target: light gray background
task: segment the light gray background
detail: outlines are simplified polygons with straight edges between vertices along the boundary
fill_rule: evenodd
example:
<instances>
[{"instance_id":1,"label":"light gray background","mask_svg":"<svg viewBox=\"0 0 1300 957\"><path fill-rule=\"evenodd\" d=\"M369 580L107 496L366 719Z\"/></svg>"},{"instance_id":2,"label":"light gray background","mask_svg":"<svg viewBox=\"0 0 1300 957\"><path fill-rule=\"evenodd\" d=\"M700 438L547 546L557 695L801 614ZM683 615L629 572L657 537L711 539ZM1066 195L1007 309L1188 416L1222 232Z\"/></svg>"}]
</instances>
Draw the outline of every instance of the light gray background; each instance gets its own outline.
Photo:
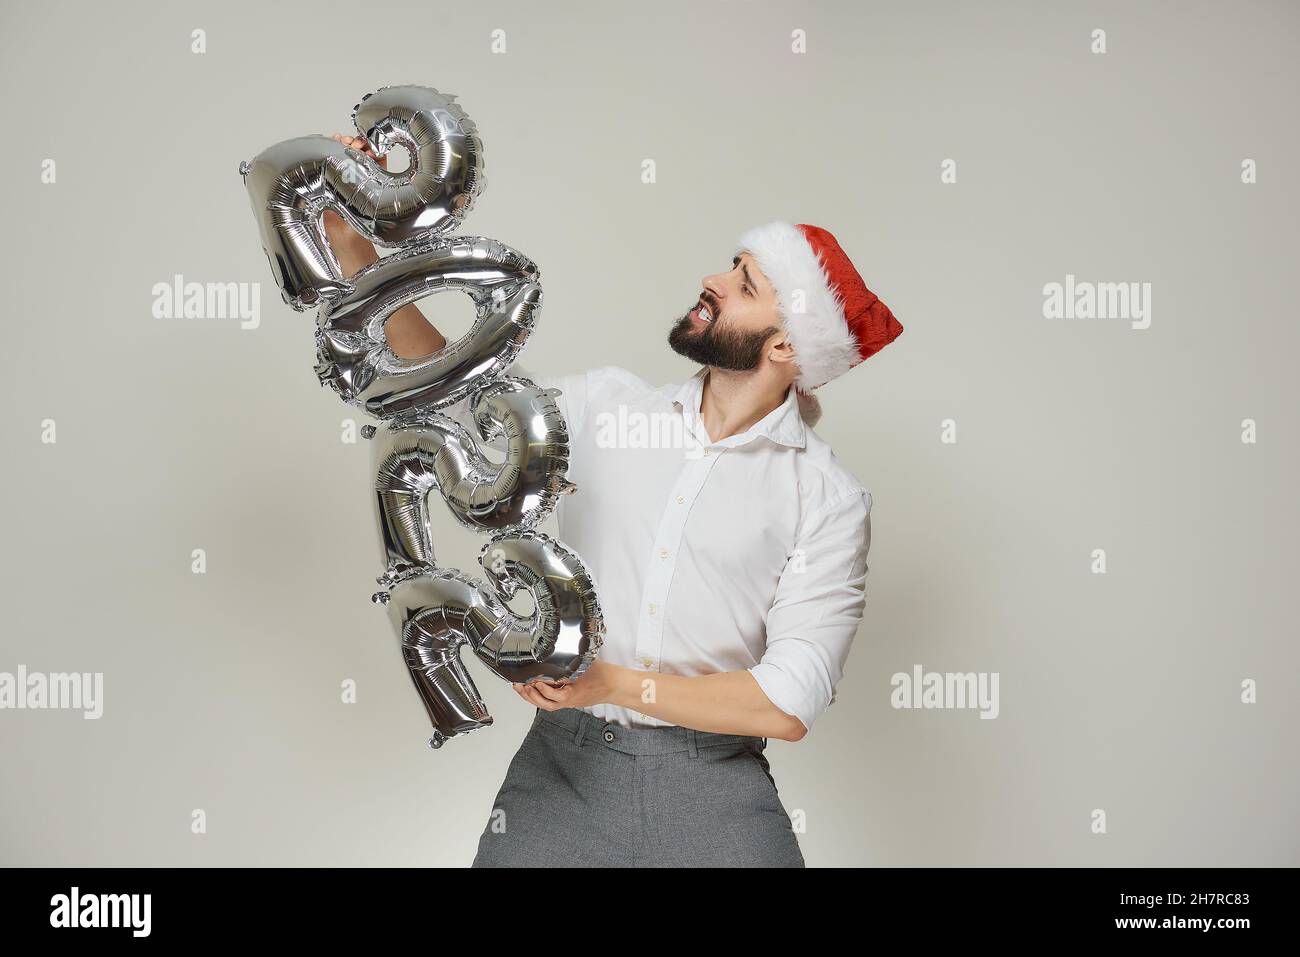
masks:
<instances>
[{"instance_id":1,"label":"light gray background","mask_svg":"<svg viewBox=\"0 0 1300 957\"><path fill-rule=\"evenodd\" d=\"M740 230L778 217L830 227L907 330L891 347L821 391L827 414L819 430L875 496L867 614L836 703L803 742L770 747L784 803L808 815L802 843L810 865L1300 864L1297 728L1295 355L1297 7L1287 3L715 3L211 3L5 6L0 74L11 107L3 150L6 333L2 671L103 671L106 713L0 711L0 860L7 864L468 864L507 764L533 713L501 682L472 665L498 724L435 753L384 613L368 602L379 570L365 443L344 444L339 423L363 417L314 383L311 316L285 307L274 290L236 165L279 139L344 129L357 99L383 84L420 83L456 93L485 138L488 185L464 229L513 244L541 264L547 303L524 361L543 373L620 363L657 382L681 381L694 368L665 346L667 325L696 299L703 275L725 268ZM1065 277L1153 283L1152 328L1043 319L1042 286ZM927 670L1000 672L1002 715L891 709L889 677L920 662ZM245 332L234 321L153 319L151 287L178 274L199 282L261 282L262 326ZM470 569L481 541L447 521L439 527L444 561ZM467 327L469 303L453 296L430 309L454 333ZM1107 549L1109 574L1090 573L1092 549ZM1258 704L1238 701L1244 678L1259 681ZM1258 185L1239 182L1245 157L1259 162ZM944 158L958 160L958 184L939 183ZM1259 422L1258 445L1239 441L1245 417ZM957 420L958 444L940 444L940 422ZM208 574L190 573L193 548L207 549ZM1107 30L1109 53L1089 53L1094 28ZM190 834L192 809L207 811L208 834ZM343 679L358 681L358 704L339 702ZM192 29L207 30L207 53L190 53ZM1108 834L1090 833L1094 808L1108 813ZM39 441L45 418L57 421L57 445ZM808 53L790 53L795 28L807 30ZM44 159L57 160L57 184L40 183ZM640 182L643 159L657 161L658 183ZM494 29L506 30L508 54L490 53Z\"/></svg>"}]
</instances>

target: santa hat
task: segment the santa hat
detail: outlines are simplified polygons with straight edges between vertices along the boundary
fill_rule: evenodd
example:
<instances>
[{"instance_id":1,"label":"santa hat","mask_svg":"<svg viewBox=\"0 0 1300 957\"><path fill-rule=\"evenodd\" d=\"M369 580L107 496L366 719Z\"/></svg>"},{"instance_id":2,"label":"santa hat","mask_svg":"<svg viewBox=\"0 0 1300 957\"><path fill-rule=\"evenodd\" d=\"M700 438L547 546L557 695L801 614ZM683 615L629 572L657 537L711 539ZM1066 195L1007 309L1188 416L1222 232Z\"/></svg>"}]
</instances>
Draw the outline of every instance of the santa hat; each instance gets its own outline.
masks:
<instances>
[{"instance_id":1,"label":"santa hat","mask_svg":"<svg viewBox=\"0 0 1300 957\"><path fill-rule=\"evenodd\" d=\"M774 222L745 231L738 241L737 252L748 251L776 290L787 336L794 347L799 373L795 382L806 418L820 418L820 410L811 391L850 369L892 342L904 329L892 313L867 286L831 232L812 225Z\"/></svg>"}]
</instances>

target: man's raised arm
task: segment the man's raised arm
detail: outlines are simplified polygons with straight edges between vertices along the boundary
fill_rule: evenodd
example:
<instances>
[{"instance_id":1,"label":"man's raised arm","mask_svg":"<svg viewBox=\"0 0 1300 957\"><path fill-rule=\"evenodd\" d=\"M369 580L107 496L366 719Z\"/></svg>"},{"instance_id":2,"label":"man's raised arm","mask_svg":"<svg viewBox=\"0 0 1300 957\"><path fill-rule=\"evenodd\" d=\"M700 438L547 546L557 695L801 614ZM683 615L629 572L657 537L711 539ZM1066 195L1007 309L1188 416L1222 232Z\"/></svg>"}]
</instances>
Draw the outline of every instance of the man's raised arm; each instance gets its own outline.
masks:
<instances>
[{"instance_id":1,"label":"man's raised arm","mask_svg":"<svg viewBox=\"0 0 1300 957\"><path fill-rule=\"evenodd\" d=\"M423 315L414 303L397 309L385 322L385 337L392 351L401 358L412 359L436 353L446 346L446 339ZM345 276L350 277L359 270L375 262L380 258L371 242L353 228L338 214L328 209L324 211L323 224L327 238ZM344 145L374 157L367 143L360 137L350 137L337 133L333 137ZM380 166L386 166L386 159L379 159Z\"/></svg>"}]
</instances>

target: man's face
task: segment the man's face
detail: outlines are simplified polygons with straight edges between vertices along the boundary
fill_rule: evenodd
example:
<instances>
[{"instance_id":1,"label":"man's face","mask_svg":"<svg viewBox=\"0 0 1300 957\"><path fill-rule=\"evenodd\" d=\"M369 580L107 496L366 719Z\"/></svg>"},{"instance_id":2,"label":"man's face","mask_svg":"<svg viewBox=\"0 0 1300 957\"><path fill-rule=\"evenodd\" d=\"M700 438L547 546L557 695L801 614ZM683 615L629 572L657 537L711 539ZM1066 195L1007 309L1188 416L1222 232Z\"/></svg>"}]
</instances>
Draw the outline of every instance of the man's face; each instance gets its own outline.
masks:
<instances>
[{"instance_id":1,"label":"man's face","mask_svg":"<svg viewBox=\"0 0 1300 957\"><path fill-rule=\"evenodd\" d=\"M770 337L782 333L777 293L748 252L743 252L734 258L731 270L705 277L701 294L696 304L675 323L668 336L669 345L678 353L703 365L737 371L749 371L757 368Z\"/></svg>"}]
</instances>

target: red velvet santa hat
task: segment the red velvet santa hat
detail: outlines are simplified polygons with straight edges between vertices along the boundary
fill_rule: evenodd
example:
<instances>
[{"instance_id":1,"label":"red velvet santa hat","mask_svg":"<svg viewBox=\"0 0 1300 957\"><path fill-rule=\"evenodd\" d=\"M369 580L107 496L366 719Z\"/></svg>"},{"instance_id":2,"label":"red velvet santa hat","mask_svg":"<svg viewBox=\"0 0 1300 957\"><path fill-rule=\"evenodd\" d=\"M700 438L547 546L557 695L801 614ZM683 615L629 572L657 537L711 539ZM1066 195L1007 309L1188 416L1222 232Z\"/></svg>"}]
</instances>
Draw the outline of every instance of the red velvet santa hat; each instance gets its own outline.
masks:
<instances>
[{"instance_id":1,"label":"red velvet santa hat","mask_svg":"<svg viewBox=\"0 0 1300 957\"><path fill-rule=\"evenodd\" d=\"M748 251L776 290L787 335L795 349L799 374L795 384L801 392L808 393L868 358L894 340L904 329L886 305L869 289L833 235L823 228L805 224L793 225L778 221L750 229L740 236L736 252Z\"/></svg>"}]
</instances>

